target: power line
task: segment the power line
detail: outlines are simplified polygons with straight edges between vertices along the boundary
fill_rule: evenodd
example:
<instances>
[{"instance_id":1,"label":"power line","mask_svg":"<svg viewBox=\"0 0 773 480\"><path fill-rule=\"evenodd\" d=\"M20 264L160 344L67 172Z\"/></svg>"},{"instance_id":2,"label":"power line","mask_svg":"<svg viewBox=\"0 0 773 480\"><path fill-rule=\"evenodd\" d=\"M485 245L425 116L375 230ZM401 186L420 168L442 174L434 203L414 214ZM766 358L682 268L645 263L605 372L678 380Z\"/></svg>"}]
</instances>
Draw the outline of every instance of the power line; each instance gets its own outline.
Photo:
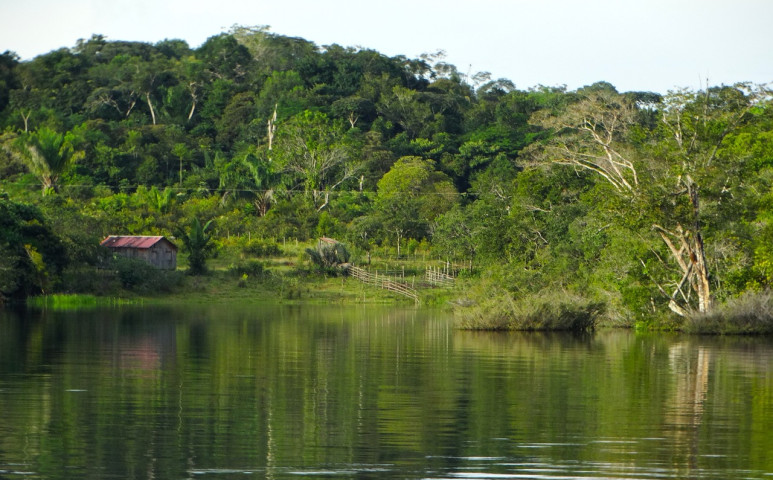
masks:
<instances>
[{"instance_id":1,"label":"power line","mask_svg":"<svg viewBox=\"0 0 773 480\"><path fill-rule=\"evenodd\" d=\"M362 195L368 197L374 197L378 195L379 191L367 190L319 190L313 191L297 190L293 190L230 188L213 188L205 187L199 188L166 186L162 189L155 185L149 188L145 185L124 185L117 187L102 184L100 185L78 184L63 184L58 187L62 189L89 189L103 187L110 189L112 191L117 189L117 193L124 193L125 190L133 190L136 194L138 188L143 187L147 188L147 192L151 191L154 186L160 193L168 189L179 193L195 193L206 192L210 194L220 193L245 193L262 194L271 193L284 196L323 194L333 196L337 195L340 196L345 194L352 195ZM419 192L410 194L414 197L437 196L449 197L447 196L457 195L461 197L476 197L481 195L474 192L456 192L452 193L436 192ZM26 186L41 188L44 184L26 184Z\"/></svg>"}]
</instances>

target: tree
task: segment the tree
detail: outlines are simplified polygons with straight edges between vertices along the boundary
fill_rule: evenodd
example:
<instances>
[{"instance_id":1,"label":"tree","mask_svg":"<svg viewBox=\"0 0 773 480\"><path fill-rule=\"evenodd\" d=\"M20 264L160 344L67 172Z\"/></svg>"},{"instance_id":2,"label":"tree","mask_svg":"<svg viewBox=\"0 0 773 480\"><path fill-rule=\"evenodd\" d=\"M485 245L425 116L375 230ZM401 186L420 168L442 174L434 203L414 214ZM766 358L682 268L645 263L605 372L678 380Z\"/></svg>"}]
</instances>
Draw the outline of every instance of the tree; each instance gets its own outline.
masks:
<instances>
[{"instance_id":1,"label":"tree","mask_svg":"<svg viewBox=\"0 0 773 480\"><path fill-rule=\"evenodd\" d=\"M162 215L168 213L171 206L173 204L174 192L170 187L166 187L162 192L155 185L151 189L146 192L147 199L152 208Z\"/></svg>"},{"instance_id":2,"label":"tree","mask_svg":"<svg viewBox=\"0 0 773 480\"><path fill-rule=\"evenodd\" d=\"M420 92L398 85L392 88L391 92L382 94L377 106L379 113L395 124L399 125L410 139L418 137L425 130L426 126L432 122L433 114L431 107L426 103L422 101Z\"/></svg>"},{"instance_id":3,"label":"tree","mask_svg":"<svg viewBox=\"0 0 773 480\"><path fill-rule=\"evenodd\" d=\"M31 205L14 202L4 196L0 196L0 305L9 300L19 300L46 290L67 263L67 256L61 241L50 229L44 217L38 208Z\"/></svg>"},{"instance_id":4,"label":"tree","mask_svg":"<svg viewBox=\"0 0 773 480\"><path fill-rule=\"evenodd\" d=\"M445 256L443 258L473 262L479 247L478 230L484 225L472 218L471 211L456 206L451 210L440 216L433 232L433 246Z\"/></svg>"},{"instance_id":5,"label":"tree","mask_svg":"<svg viewBox=\"0 0 773 480\"><path fill-rule=\"evenodd\" d=\"M306 194L311 196L313 204L319 211L328 205L329 192L336 189L356 174L357 167L352 160L349 147L345 142L341 126L328 120L326 115L308 110L278 128L276 144L272 151L278 163L284 171L294 177L295 185L289 185L290 189L301 187Z\"/></svg>"},{"instance_id":6,"label":"tree","mask_svg":"<svg viewBox=\"0 0 773 480\"><path fill-rule=\"evenodd\" d=\"M626 136L635 121L635 107L624 97L615 92L601 91L591 93L569 107L559 116L548 110L539 111L532 117L532 121L541 127L553 130L556 134L545 145L535 145L540 157L554 163L592 171L602 177L618 191L627 194L632 193L639 183L637 171Z\"/></svg>"},{"instance_id":7,"label":"tree","mask_svg":"<svg viewBox=\"0 0 773 480\"><path fill-rule=\"evenodd\" d=\"M191 152L187 146L183 143L175 143L172 150L174 154L179 160L179 187L182 187L183 183L183 163L188 160L191 156Z\"/></svg>"},{"instance_id":8,"label":"tree","mask_svg":"<svg viewBox=\"0 0 773 480\"><path fill-rule=\"evenodd\" d=\"M433 161L411 156L400 158L378 183L378 190L375 206L387 230L395 234L397 240L398 256L400 252L400 242L402 238L424 238L429 235L431 222L438 216L451 208L457 202L458 194L450 178L443 173L435 171Z\"/></svg>"},{"instance_id":9,"label":"tree","mask_svg":"<svg viewBox=\"0 0 773 480\"><path fill-rule=\"evenodd\" d=\"M200 275L207 272L206 261L215 252L215 245L213 241L212 236L207 233L213 221L211 220L202 226L198 218L194 218L190 221L190 226L187 232L182 230L178 231L177 235L183 243L183 250L189 255L188 259L189 263L189 273L192 275Z\"/></svg>"},{"instance_id":10,"label":"tree","mask_svg":"<svg viewBox=\"0 0 773 480\"><path fill-rule=\"evenodd\" d=\"M750 119L750 110L767 103L765 90L739 85L711 89L701 92L670 92L657 106L660 121L654 130L645 129L639 122L638 110L652 105L637 105L630 96L621 95L609 88L589 88L579 99L560 112L540 111L531 118L535 124L553 131L554 135L546 142L532 147L531 152L537 159L592 172L612 188L623 201L615 214L618 221L624 219L644 237L654 235L661 239L666 255L655 253L656 258L670 258L664 269L671 272L669 281L660 280L648 273L654 285L668 301L669 309L682 316L709 312L713 306L712 281L704 235L707 225L716 230L723 219L715 215L709 218L702 202L702 192L719 200L723 189L731 191L738 179L722 173L719 152L724 139ZM647 273L651 269L640 259ZM734 160L727 158L726 169ZM725 195L725 200L731 200L731 195Z\"/></svg>"},{"instance_id":11,"label":"tree","mask_svg":"<svg viewBox=\"0 0 773 480\"><path fill-rule=\"evenodd\" d=\"M678 198L672 202L675 208L670 213L673 228L665 228L659 224L652 226L661 237L679 266L682 277L672 294L669 306L680 315L686 315L693 308L684 292L688 285L697 293L697 310L702 313L708 312L713 308L712 282L705 240L706 233L723 229L722 223L728 221L710 205L725 202L734 202L733 192L741 188L747 179L738 176L740 163L738 157L723 154L722 146L726 138L754 120L753 110L770 106L770 91L746 84L737 84L731 87L726 86L709 88L701 92L683 90L670 93L664 97L661 108L661 121L655 137L654 155L666 162L658 162L654 168L660 181L673 184L671 194ZM674 300L677 295L682 297L682 305Z\"/></svg>"},{"instance_id":12,"label":"tree","mask_svg":"<svg viewBox=\"0 0 773 480\"><path fill-rule=\"evenodd\" d=\"M369 123L372 121L376 114L375 105L369 100L355 96L338 99L331 104L331 111L337 118L345 118L349 124L351 128L355 128L359 120L362 119Z\"/></svg>"},{"instance_id":13,"label":"tree","mask_svg":"<svg viewBox=\"0 0 773 480\"><path fill-rule=\"evenodd\" d=\"M10 91L19 88L19 83L14 71L19 62L19 58L16 53L6 50L4 53L0 54L0 111L3 111L10 102Z\"/></svg>"},{"instance_id":14,"label":"tree","mask_svg":"<svg viewBox=\"0 0 773 480\"><path fill-rule=\"evenodd\" d=\"M23 123L23 131L28 133L30 126L30 118L33 112L40 109L40 102L42 96L39 91L33 91L30 87L25 87L12 90L9 93L9 104L12 109L18 113Z\"/></svg>"},{"instance_id":15,"label":"tree","mask_svg":"<svg viewBox=\"0 0 773 480\"><path fill-rule=\"evenodd\" d=\"M21 159L28 169L41 180L43 194L53 191L59 193L59 178L70 164L83 156L83 152L76 151L74 146L75 138L73 134L69 132L62 134L48 128L44 127L35 132L23 135L17 140L16 149Z\"/></svg>"}]
</instances>

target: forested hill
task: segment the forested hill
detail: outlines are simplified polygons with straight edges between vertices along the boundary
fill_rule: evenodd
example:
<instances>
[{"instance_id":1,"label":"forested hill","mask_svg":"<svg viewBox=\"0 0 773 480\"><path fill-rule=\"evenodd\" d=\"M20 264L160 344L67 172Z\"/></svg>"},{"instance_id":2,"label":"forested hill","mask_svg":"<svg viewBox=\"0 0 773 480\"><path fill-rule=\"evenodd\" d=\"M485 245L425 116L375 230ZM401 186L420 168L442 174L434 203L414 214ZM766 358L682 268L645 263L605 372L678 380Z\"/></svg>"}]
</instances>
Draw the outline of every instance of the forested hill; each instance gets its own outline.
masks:
<instances>
[{"instance_id":1,"label":"forested hill","mask_svg":"<svg viewBox=\"0 0 773 480\"><path fill-rule=\"evenodd\" d=\"M212 37L195 51L179 40L166 40L156 44L109 42L97 35L69 50L64 48L19 64L11 53L3 55L0 88L0 119L7 132L34 132L44 127L73 135L85 157L76 163L63 184L104 185L114 189L147 185L218 189L260 189L278 182L285 189L350 190L355 186L370 191L398 157L413 155L436 160L438 169L452 176L458 188L469 189L470 161L460 158L491 153L476 151L496 143L497 152L514 159L518 150L530 141L529 114L542 104L560 98L561 89L546 89L531 93L515 91L509 80L490 81L485 74L478 74L473 85L439 57L430 55L422 59L390 58L371 50L346 48L335 45L321 48L308 41L271 34L261 30L238 29L232 33ZM245 180L241 183L223 178L234 159L257 165L267 160L268 147L274 147L274 162L282 165L269 173L284 173L281 179ZM327 159L317 173L293 162L295 141L315 134L314 154L326 153ZM275 142L268 137L267 122L274 118Z\"/></svg>"},{"instance_id":2,"label":"forested hill","mask_svg":"<svg viewBox=\"0 0 773 480\"><path fill-rule=\"evenodd\" d=\"M773 272L770 183L773 178L773 134L769 92L765 88L743 84L661 94L619 91L604 81L573 91L543 85L520 90L507 79L492 80L487 74L463 75L436 54L416 59L386 56L372 50L325 46L252 28L234 28L230 33L213 36L195 50L179 39L152 44L112 41L98 36L21 63L11 51L0 56L0 175L5 215L0 241L4 266L0 288L5 297L39 291L43 282L65 290L62 271L92 263L96 253L85 247L106 234L173 234L195 218L203 224L212 219L214 235L306 239L324 235L346 240L354 251L423 244L435 257L475 265L468 297L504 299L554 294L605 303L611 316L626 321L651 312L707 312L726 299L769 286ZM30 234L30 223L41 228Z\"/></svg>"}]
</instances>

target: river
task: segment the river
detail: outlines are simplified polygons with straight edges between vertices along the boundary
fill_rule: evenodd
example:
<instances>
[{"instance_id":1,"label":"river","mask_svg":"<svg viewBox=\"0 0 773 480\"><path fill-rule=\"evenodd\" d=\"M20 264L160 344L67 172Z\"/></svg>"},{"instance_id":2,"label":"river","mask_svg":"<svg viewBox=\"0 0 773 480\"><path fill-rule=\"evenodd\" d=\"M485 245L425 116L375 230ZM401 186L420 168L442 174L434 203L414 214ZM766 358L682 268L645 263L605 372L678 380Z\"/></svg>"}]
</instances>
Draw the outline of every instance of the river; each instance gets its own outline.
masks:
<instances>
[{"instance_id":1,"label":"river","mask_svg":"<svg viewBox=\"0 0 773 480\"><path fill-rule=\"evenodd\" d=\"M0 479L291 479L312 478L381 479L773 479L773 338L707 337L606 330L587 335L471 332L454 330L451 316L442 310L380 307L194 305L177 307L126 307L65 312L42 311L0 312Z\"/></svg>"}]
</instances>

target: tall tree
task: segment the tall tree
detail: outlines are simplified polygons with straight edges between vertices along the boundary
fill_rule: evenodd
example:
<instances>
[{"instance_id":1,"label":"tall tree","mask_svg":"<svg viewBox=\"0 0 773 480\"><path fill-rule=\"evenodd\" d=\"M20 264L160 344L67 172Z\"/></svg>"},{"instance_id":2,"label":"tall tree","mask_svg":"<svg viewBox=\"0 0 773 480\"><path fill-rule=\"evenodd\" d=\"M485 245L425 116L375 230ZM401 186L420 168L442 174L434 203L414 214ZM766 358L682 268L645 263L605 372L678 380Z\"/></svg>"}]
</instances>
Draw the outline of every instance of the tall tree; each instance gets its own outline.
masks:
<instances>
[{"instance_id":1,"label":"tall tree","mask_svg":"<svg viewBox=\"0 0 773 480\"><path fill-rule=\"evenodd\" d=\"M16 67L19 63L19 59L18 55L10 51L6 51L0 55L0 112L4 111L10 100L10 91L19 88L19 82L15 70Z\"/></svg>"},{"instance_id":2,"label":"tall tree","mask_svg":"<svg viewBox=\"0 0 773 480\"><path fill-rule=\"evenodd\" d=\"M382 218L385 228L396 236L399 255L401 238L426 238L430 233L431 223L440 215L452 208L458 199L458 194L450 178L442 172L435 171L433 161L411 156L400 158L378 183L378 190L375 206L378 213Z\"/></svg>"},{"instance_id":3,"label":"tall tree","mask_svg":"<svg viewBox=\"0 0 773 480\"><path fill-rule=\"evenodd\" d=\"M697 92L683 91L670 93L657 106L636 104L630 96L621 95L610 88L593 88L581 94L580 99L561 112L541 111L532 117L533 123L556 132L549 140L532 148L537 157L549 162L592 172L613 188L616 193L627 201L624 214L638 216L640 235L650 232L660 238L669 258L673 276L668 282L653 277L652 281L667 300L670 309L683 317L695 311L703 313L711 311L713 305L712 280L705 242L705 230L708 222L713 228L723 219L706 215L702 192L712 196L722 196L722 189L733 188L737 178L719 174L719 150L725 138L750 119L750 111L768 101L764 89L752 89L746 84ZM657 108L660 122L653 131L640 126L638 109ZM725 187L717 188L716 182L721 177Z\"/></svg>"},{"instance_id":4,"label":"tall tree","mask_svg":"<svg viewBox=\"0 0 773 480\"><path fill-rule=\"evenodd\" d=\"M315 208L322 209L328 205L329 192L335 190L355 175L358 167L352 158L340 124L330 121L326 115L310 111L306 111L279 127L272 153L276 160L283 170L294 177L295 185L289 185L290 189L299 187L312 198Z\"/></svg>"},{"instance_id":5,"label":"tall tree","mask_svg":"<svg viewBox=\"0 0 773 480\"><path fill-rule=\"evenodd\" d=\"M21 299L45 290L52 281L51 277L57 275L67 263L67 255L59 238L51 231L45 218L37 207L12 201L0 194L0 306L7 300Z\"/></svg>"}]
</instances>

